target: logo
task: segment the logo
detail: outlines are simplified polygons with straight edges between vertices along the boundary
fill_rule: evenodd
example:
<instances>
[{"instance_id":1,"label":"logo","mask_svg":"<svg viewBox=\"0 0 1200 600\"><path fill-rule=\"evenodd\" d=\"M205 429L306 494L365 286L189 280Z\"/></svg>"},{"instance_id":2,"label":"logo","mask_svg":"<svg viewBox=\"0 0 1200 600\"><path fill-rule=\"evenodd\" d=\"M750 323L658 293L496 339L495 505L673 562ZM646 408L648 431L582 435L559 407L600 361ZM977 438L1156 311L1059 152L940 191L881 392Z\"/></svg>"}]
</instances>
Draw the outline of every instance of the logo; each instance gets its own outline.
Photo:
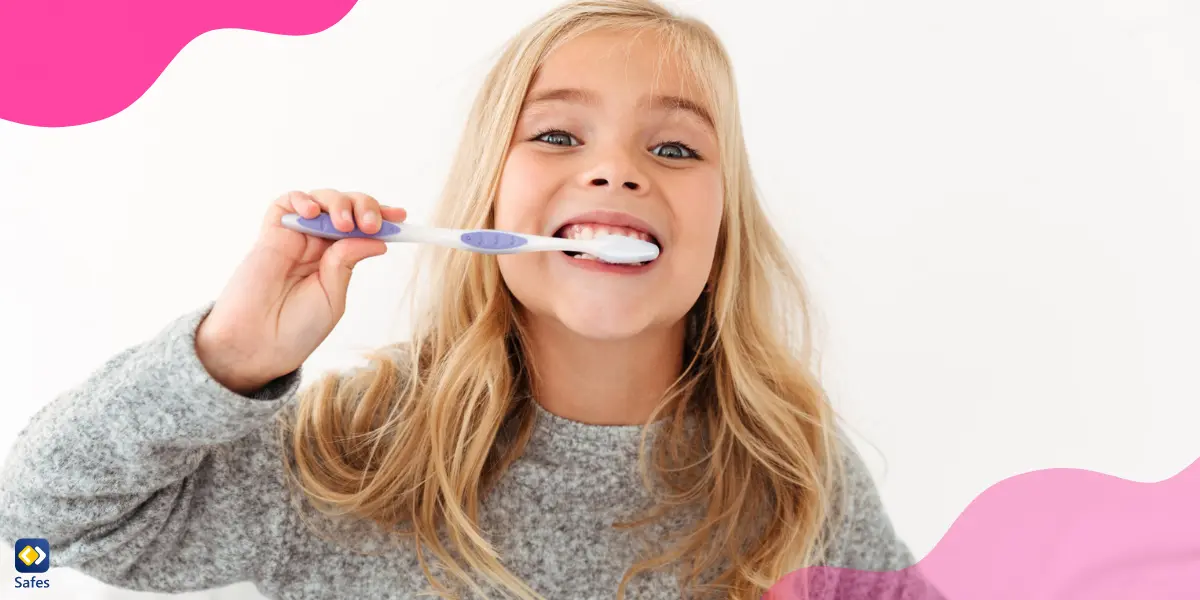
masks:
<instances>
[{"instance_id":1,"label":"logo","mask_svg":"<svg viewBox=\"0 0 1200 600\"><path fill-rule=\"evenodd\" d=\"M15 567L18 573L46 573L50 566L50 547L47 540L35 538L17 539L14 547L15 553Z\"/></svg>"}]
</instances>

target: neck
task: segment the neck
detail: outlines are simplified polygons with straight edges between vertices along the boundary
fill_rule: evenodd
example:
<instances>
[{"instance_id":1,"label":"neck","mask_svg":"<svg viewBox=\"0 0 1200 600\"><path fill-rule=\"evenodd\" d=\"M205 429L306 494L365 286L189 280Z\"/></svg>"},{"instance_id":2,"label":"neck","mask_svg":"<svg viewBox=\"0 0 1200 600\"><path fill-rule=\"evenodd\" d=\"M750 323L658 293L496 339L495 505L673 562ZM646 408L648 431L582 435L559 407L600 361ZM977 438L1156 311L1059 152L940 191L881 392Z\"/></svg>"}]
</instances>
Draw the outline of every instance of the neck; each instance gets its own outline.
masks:
<instances>
[{"instance_id":1,"label":"neck","mask_svg":"<svg viewBox=\"0 0 1200 600\"><path fill-rule=\"evenodd\" d=\"M679 375L682 367L685 324L681 322L668 328L649 329L631 338L619 340L596 340L581 337L553 319L532 316L527 322L531 348L529 357L537 377L533 384L534 397L545 410L564 418L593 425L639 425L645 423L669 387Z\"/></svg>"}]
</instances>

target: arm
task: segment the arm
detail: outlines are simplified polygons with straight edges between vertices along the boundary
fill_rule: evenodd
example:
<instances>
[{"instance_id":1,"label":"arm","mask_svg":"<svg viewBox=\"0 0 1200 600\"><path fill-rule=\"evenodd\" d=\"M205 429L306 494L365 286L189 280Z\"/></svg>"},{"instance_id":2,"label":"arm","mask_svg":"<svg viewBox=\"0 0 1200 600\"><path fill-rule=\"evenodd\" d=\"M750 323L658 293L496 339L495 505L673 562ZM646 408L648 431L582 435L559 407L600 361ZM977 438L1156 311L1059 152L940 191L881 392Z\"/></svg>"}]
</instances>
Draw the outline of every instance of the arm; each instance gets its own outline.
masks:
<instances>
[{"instance_id":1,"label":"arm","mask_svg":"<svg viewBox=\"0 0 1200 600\"><path fill-rule=\"evenodd\" d=\"M39 411L18 437L0 473L0 538L43 537L50 541L52 566L74 568L109 584L132 589L179 592L267 578L284 556L282 538L287 522L283 467L274 440L274 416L293 396L299 384L299 370L281 378L249 397L233 393L211 378L195 353L195 332L206 310L180 317L152 339L116 354L79 386L68 391Z\"/></svg>"}]
</instances>

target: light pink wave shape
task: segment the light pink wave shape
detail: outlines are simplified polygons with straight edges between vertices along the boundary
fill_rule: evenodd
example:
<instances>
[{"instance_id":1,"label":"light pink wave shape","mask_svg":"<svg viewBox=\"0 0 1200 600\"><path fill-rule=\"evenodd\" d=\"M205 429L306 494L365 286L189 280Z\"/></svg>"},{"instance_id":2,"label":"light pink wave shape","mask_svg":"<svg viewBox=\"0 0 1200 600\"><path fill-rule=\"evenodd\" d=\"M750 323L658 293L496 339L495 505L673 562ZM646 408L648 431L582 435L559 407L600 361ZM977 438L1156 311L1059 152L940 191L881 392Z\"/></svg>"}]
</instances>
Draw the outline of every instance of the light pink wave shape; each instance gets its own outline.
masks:
<instances>
[{"instance_id":1,"label":"light pink wave shape","mask_svg":"<svg viewBox=\"0 0 1200 600\"><path fill-rule=\"evenodd\" d=\"M987 489L968 506L933 550L916 565L902 571L874 572L818 566L788 574L763 597L769 600L798 600L800 585L807 584L811 600L898 600L902 599L991 600L1193 600L1200 599L1200 463L1199 459L1178 474L1161 482L1141 483L1081 469L1040 470L1006 479Z\"/></svg>"},{"instance_id":2,"label":"light pink wave shape","mask_svg":"<svg viewBox=\"0 0 1200 600\"><path fill-rule=\"evenodd\" d=\"M211 30L232 28L284 35L307 35L323 31L342 20L357 0L0 0L0 119L26 125L52 127L80 125L108 118L129 107L148 90L178 53L196 37Z\"/></svg>"}]
</instances>

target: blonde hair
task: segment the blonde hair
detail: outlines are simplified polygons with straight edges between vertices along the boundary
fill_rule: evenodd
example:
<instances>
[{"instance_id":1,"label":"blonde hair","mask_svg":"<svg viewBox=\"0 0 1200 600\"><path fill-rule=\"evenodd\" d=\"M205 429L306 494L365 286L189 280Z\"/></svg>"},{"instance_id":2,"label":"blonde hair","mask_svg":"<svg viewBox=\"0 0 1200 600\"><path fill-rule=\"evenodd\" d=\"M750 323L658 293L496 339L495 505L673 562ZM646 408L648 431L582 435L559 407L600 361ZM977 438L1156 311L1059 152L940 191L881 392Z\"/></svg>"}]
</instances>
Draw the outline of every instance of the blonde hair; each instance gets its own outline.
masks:
<instances>
[{"instance_id":1,"label":"blonde hair","mask_svg":"<svg viewBox=\"0 0 1200 600\"><path fill-rule=\"evenodd\" d=\"M820 559L840 471L831 410L812 367L812 330L806 286L759 202L748 163L730 59L714 32L699 20L678 16L649 0L582 0L559 6L520 32L508 45L476 97L434 221L437 226L491 228L493 203L510 140L529 85L543 60L567 39L597 28L617 28L659 33L684 63L717 124L726 203L709 287L689 314L686 365L650 420L662 425L651 444L643 437L641 459L643 482L657 490L657 507L638 521L621 525L634 528L653 523L675 509L694 508L698 517L671 545L631 566L616 594L621 599L632 576L650 569L677 567L686 593L737 599L757 598L787 573ZM306 500L327 514L360 517L413 543L425 574L437 595L457 597L432 569L430 557L454 580L482 592L477 575L522 599L541 597L506 569L477 524L482 501L500 474L519 457L534 425L525 336L517 319L516 304L491 256L431 248L433 280L409 343L390 346L372 356L370 367L348 374L330 374L308 388L282 422L289 478Z\"/></svg>"}]
</instances>

